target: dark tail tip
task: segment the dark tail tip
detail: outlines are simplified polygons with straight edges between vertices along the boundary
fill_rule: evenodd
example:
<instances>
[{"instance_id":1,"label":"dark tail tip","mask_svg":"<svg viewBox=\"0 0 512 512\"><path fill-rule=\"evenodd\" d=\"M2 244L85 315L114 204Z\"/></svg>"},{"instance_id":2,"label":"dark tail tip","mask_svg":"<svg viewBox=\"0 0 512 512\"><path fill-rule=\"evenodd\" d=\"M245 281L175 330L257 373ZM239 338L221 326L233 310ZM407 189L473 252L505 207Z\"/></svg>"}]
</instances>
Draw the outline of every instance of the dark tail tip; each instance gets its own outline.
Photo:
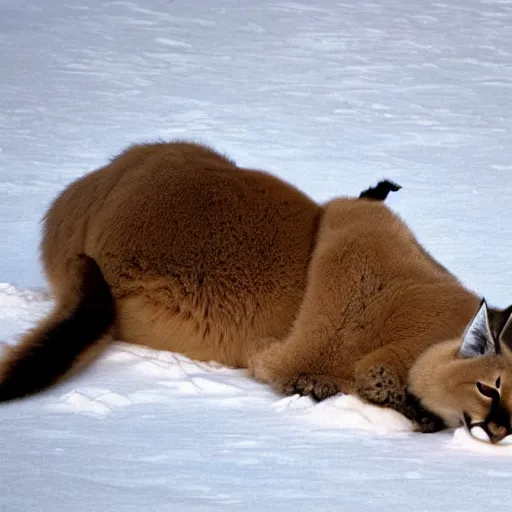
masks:
<instances>
[{"instance_id":1,"label":"dark tail tip","mask_svg":"<svg viewBox=\"0 0 512 512\"><path fill-rule=\"evenodd\" d=\"M38 329L32 335L28 335L14 351L14 356L7 363L0 376L0 402L7 401L33 394L48 387L65 374L73 365L81 354L105 335L115 319L115 303L108 285L96 261L82 253L79 257L81 276L80 292L76 307L64 318L58 316L54 322L46 320L46 327Z\"/></svg>"},{"instance_id":2,"label":"dark tail tip","mask_svg":"<svg viewBox=\"0 0 512 512\"><path fill-rule=\"evenodd\" d=\"M359 198L366 199L374 200L383 201L388 197L389 192L394 192L398 191L403 187L389 180L383 180L378 183L375 187L371 187L364 191L360 194Z\"/></svg>"}]
</instances>

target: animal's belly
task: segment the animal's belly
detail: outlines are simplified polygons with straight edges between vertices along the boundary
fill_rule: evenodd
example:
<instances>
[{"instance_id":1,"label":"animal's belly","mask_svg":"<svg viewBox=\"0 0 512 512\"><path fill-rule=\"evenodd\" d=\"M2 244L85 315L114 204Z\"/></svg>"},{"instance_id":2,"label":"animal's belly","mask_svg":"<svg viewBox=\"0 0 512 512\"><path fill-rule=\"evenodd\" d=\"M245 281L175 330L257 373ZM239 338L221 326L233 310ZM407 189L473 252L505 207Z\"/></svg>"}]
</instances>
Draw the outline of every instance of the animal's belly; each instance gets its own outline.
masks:
<instances>
[{"instance_id":1,"label":"animal's belly","mask_svg":"<svg viewBox=\"0 0 512 512\"><path fill-rule=\"evenodd\" d=\"M247 291L246 296L236 296L223 293L217 287L218 295L211 293L207 295L197 290L195 294L186 295L169 293L169 289L162 288L154 289L148 285L144 292L119 299L116 305L117 319L115 336L121 340L150 347L155 349L179 352L193 359L207 361L216 361L233 367L246 367L249 358L265 339L282 339L288 334L300 303L301 290L271 290Z\"/></svg>"}]
</instances>

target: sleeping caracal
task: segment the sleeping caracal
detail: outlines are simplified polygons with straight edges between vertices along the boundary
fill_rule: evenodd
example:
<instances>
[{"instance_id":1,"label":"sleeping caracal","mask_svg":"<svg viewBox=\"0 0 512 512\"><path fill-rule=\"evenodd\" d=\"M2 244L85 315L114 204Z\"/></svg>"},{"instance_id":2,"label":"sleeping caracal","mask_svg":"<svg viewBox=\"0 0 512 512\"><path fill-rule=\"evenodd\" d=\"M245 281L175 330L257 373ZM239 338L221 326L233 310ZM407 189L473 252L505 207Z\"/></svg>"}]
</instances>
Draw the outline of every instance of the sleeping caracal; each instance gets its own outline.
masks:
<instances>
[{"instance_id":1,"label":"sleeping caracal","mask_svg":"<svg viewBox=\"0 0 512 512\"><path fill-rule=\"evenodd\" d=\"M337 198L320 206L288 183L264 172L242 168L206 146L184 142L134 145L102 168L75 181L54 201L45 218L41 259L55 299L55 310L7 354L0 369L0 401L28 395L48 386L68 372L92 346L111 338L182 353L195 359L248 368L251 375L284 393L310 394L320 400L340 392L357 394L368 402L394 408L413 420L420 431L435 431L447 425L483 425L491 441L497 442L511 432L512 366L509 311L492 310L425 251L405 224L381 201L393 187L387 182L384 193L376 188L362 193L360 198Z\"/></svg>"}]
</instances>

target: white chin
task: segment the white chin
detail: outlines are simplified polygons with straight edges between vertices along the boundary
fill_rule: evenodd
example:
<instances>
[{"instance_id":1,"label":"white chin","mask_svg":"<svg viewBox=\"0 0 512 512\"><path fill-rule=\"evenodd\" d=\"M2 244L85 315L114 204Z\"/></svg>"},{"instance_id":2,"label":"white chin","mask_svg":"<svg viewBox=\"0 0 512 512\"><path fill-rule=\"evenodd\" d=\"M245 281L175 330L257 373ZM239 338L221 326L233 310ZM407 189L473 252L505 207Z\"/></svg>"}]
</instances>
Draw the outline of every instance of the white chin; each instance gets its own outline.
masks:
<instances>
[{"instance_id":1,"label":"white chin","mask_svg":"<svg viewBox=\"0 0 512 512\"><path fill-rule=\"evenodd\" d=\"M483 428L479 426L475 426L470 429L470 433L472 437L481 441L487 442L491 442L487 434Z\"/></svg>"}]
</instances>

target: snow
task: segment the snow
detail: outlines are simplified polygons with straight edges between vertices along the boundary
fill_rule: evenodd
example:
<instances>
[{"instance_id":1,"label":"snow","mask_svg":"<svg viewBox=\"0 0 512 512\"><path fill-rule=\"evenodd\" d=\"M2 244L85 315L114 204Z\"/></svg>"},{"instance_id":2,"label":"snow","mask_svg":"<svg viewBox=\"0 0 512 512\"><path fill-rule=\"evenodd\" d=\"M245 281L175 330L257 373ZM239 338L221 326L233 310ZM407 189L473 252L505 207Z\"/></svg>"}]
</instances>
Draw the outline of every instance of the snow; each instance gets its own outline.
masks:
<instances>
[{"instance_id":1,"label":"snow","mask_svg":"<svg viewBox=\"0 0 512 512\"><path fill-rule=\"evenodd\" d=\"M71 180L101 165L131 142L184 137L209 143L244 165L267 169L301 187L320 202L337 195L355 195L385 177L404 186L387 200L407 221L430 252L493 305L506 306L512 299L510 204L512 159L512 2L508 0L453 0L449 2L414 0L347 1L207 0L86 1L0 1L0 180L0 339L5 349L51 307L38 261L39 222L53 197ZM248 378L243 371L191 361L178 354L160 353L118 342L86 370L41 395L0 407L0 511L140 511L315 510L478 511L509 503L512 472L511 445L493 446L470 437L461 429L429 435L413 434L407 421L398 414L361 404L355 397L339 396L317 405L308 398L282 397Z\"/></svg>"}]
</instances>

